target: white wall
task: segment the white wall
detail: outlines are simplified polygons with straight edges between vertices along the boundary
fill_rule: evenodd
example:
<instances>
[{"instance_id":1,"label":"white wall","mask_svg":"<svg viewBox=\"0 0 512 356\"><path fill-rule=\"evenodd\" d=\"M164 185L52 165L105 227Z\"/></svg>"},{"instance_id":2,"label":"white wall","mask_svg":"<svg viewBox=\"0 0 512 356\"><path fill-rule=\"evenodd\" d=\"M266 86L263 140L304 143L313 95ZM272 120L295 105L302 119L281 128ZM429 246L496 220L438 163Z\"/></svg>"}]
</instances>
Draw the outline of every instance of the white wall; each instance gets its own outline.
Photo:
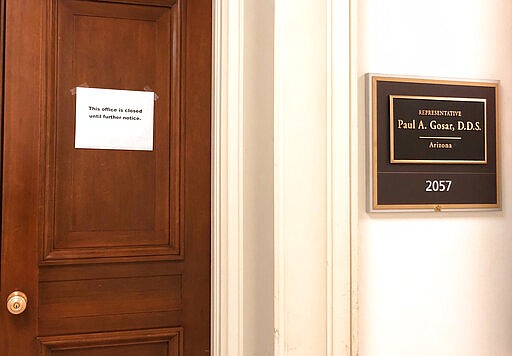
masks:
<instances>
[{"instance_id":1,"label":"white wall","mask_svg":"<svg viewBox=\"0 0 512 356\"><path fill-rule=\"evenodd\" d=\"M358 0L357 43L358 105L357 124L359 128L356 159L358 160L359 250L360 356L432 356L463 356L512 355L512 213L512 192L510 188L512 149L512 1L508 0ZM502 197L503 212L386 213L368 214L365 209L365 145L369 145L364 136L364 76L366 72L460 78L500 79L499 110L501 131Z\"/></svg>"}]
</instances>

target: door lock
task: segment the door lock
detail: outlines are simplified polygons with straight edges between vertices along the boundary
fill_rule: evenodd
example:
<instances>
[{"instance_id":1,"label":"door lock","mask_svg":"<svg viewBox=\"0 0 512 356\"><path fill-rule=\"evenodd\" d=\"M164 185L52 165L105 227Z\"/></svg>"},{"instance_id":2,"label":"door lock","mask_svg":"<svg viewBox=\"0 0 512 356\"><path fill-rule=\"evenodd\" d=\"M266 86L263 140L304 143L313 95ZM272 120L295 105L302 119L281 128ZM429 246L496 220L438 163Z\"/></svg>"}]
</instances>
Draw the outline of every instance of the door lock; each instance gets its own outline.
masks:
<instances>
[{"instance_id":1,"label":"door lock","mask_svg":"<svg viewBox=\"0 0 512 356\"><path fill-rule=\"evenodd\" d=\"M10 313L16 315L20 314L24 312L27 306L27 301L28 303L27 297L24 293L19 291L15 291L8 296L7 301L7 308Z\"/></svg>"}]
</instances>

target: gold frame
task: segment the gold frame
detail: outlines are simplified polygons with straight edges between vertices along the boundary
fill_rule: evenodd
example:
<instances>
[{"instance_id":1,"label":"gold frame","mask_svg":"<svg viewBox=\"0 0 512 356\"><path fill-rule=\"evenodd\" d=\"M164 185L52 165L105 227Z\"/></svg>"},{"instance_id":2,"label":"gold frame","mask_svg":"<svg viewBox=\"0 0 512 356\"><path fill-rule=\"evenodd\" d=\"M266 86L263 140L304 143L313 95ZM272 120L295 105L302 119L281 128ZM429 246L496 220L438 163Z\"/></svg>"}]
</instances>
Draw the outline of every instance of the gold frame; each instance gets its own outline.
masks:
<instances>
[{"instance_id":1,"label":"gold frame","mask_svg":"<svg viewBox=\"0 0 512 356\"><path fill-rule=\"evenodd\" d=\"M368 188L369 190L368 195L369 199L368 204L369 212L398 211L432 211L439 212L445 210L497 210L501 209L500 149L499 108L498 104L499 90L499 81L458 80L412 77L378 75L367 73L368 97L367 109L369 110L370 130L369 138L371 141L371 146L368 152L370 157L370 170ZM490 204L378 204L377 197L377 185L378 181L377 162L377 83L379 81L406 83L432 84L465 86L488 87L494 88L495 94L495 129L496 135L495 139L496 179L496 203ZM485 128L486 164L487 162L487 114L485 120ZM472 100L479 98L469 98Z\"/></svg>"}]
</instances>

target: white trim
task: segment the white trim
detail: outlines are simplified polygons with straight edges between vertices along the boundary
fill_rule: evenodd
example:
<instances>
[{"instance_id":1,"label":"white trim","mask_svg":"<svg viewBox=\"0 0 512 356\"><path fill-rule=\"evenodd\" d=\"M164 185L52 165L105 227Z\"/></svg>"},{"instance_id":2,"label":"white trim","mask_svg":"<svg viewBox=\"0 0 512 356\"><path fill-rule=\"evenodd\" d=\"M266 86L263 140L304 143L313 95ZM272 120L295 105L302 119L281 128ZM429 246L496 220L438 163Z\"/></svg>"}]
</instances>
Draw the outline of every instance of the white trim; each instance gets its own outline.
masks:
<instances>
[{"instance_id":1,"label":"white trim","mask_svg":"<svg viewBox=\"0 0 512 356\"><path fill-rule=\"evenodd\" d=\"M244 355L243 348L243 309L244 305L243 292L243 234L244 178L244 145L243 140L244 134L243 75L244 71L243 60L244 47L243 43L244 33L244 11L244 0L229 1L229 20L228 24L229 32L228 71L228 110L227 117L228 121L227 144L228 156L227 160L228 172L226 189L228 198L227 234L228 284L228 315L229 319L228 332L228 349L227 356Z\"/></svg>"},{"instance_id":2,"label":"white trim","mask_svg":"<svg viewBox=\"0 0 512 356\"><path fill-rule=\"evenodd\" d=\"M282 1L275 0L274 19L274 355L279 356L284 356L286 353L285 294L286 286L285 251L283 238L284 234L283 214L284 210L284 190L285 182L284 171L282 165L284 161L284 145L276 139L284 136L284 122L281 118L285 115L282 104L284 100L284 81L282 68L285 62L282 58L279 50L282 46L284 31L279 20L279 14L285 13L286 9Z\"/></svg>"},{"instance_id":3,"label":"white trim","mask_svg":"<svg viewBox=\"0 0 512 356\"><path fill-rule=\"evenodd\" d=\"M357 302L357 292L351 293L357 270L356 259L357 250L352 229L351 203L353 190L357 185L357 180L352 180L351 165L351 105L353 85L351 75L351 0L327 0L327 127L327 254L328 260L327 283L327 344L328 356L357 355L357 339L353 337L356 330L357 313L354 308Z\"/></svg>"},{"instance_id":4,"label":"white trim","mask_svg":"<svg viewBox=\"0 0 512 356\"><path fill-rule=\"evenodd\" d=\"M332 337L327 304L331 303L327 284L332 275L328 277L327 256L327 160L327 48L327 2L316 3L306 0L275 0L274 62L274 250L274 286L275 300L274 304L275 356L307 356L311 355L326 356L328 349L327 340Z\"/></svg>"},{"instance_id":5,"label":"white trim","mask_svg":"<svg viewBox=\"0 0 512 356\"><path fill-rule=\"evenodd\" d=\"M351 336L351 355L355 356L359 354L359 247L358 240L359 232L358 228L359 214L359 174L358 176L359 168L359 132L360 128L358 124L359 120L358 101L358 49L358 14L359 0L349 0L349 56L350 68L349 66L350 100L349 108L350 134L350 154L351 160L350 164L351 168L350 176L351 182L350 215L350 245L351 263L350 268L351 318L350 322Z\"/></svg>"},{"instance_id":6,"label":"white trim","mask_svg":"<svg viewBox=\"0 0 512 356\"><path fill-rule=\"evenodd\" d=\"M327 261L326 284L326 350L327 356L333 356L334 354L336 340L334 327L335 325L335 312L336 308L334 291L335 285L335 269L334 265L335 261L334 254L335 217L333 215L335 209L334 204L336 200L334 196L334 187L336 183L334 175L336 168L335 160L336 155L333 138L335 132L333 132L334 120L334 99L336 79L332 77L336 72L335 62L335 45L332 38L337 36L334 27L336 23L334 11L336 4L331 0L326 0L326 7L327 11L326 20L326 40L327 44L326 69L326 170L326 199L327 203L326 212L326 257Z\"/></svg>"},{"instance_id":7,"label":"white trim","mask_svg":"<svg viewBox=\"0 0 512 356\"><path fill-rule=\"evenodd\" d=\"M326 0L326 33L325 128L326 210L323 222L326 229L325 246L327 259L325 301L326 322L325 326L326 356L357 355L357 241L356 237L357 217L357 160L351 159L351 151L357 153L357 74L352 66L356 55L350 45L355 38L355 22L357 0ZM212 158L213 162L212 221L212 356L243 356L243 113L243 1L231 0L214 0L213 93ZM288 260L285 214L287 179L294 179L285 169L288 140L285 129L286 97L289 93L284 73L289 61L294 60L284 48L290 34L282 17L293 3L280 0L275 1L274 67L274 111L275 115L274 178L274 250L274 285L275 355L284 356L292 349L288 338L297 327L288 316L294 309L294 293L287 284L286 276L293 272L289 269L297 257L292 254Z\"/></svg>"},{"instance_id":8,"label":"white trim","mask_svg":"<svg viewBox=\"0 0 512 356\"><path fill-rule=\"evenodd\" d=\"M222 297L221 286L221 197L221 151L220 142L221 135L220 131L221 123L221 87L222 59L221 50L222 34L221 1L214 1L212 11L213 18L212 23L213 27L212 32L213 43L212 50L212 109L212 224L211 263L212 269L211 292L212 297L211 308L211 355L220 356L222 347L221 332L222 321L221 314Z\"/></svg>"},{"instance_id":9,"label":"white trim","mask_svg":"<svg viewBox=\"0 0 512 356\"><path fill-rule=\"evenodd\" d=\"M212 316L211 356L234 356L243 355L243 171L243 5L243 0L213 0L213 38L212 153Z\"/></svg>"}]
</instances>

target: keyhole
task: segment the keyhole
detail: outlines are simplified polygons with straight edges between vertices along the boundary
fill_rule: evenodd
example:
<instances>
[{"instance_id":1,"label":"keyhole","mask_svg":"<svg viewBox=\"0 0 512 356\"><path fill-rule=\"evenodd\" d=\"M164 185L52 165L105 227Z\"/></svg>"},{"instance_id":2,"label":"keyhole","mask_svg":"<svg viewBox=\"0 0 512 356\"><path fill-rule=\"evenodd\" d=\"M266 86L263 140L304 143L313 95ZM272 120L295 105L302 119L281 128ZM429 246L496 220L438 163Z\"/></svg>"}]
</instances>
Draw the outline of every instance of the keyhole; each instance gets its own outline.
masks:
<instances>
[{"instance_id":1,"label":"keyhole","mask_svg":"<svg viewBox=\"0 0 512 356\"><path fill-rule=\"evenodd\" d=\"M19 310L20 308L20 304L19 302L15 302L13 306L13 307L15 310Z\"/></svg>"}]
</instances>

